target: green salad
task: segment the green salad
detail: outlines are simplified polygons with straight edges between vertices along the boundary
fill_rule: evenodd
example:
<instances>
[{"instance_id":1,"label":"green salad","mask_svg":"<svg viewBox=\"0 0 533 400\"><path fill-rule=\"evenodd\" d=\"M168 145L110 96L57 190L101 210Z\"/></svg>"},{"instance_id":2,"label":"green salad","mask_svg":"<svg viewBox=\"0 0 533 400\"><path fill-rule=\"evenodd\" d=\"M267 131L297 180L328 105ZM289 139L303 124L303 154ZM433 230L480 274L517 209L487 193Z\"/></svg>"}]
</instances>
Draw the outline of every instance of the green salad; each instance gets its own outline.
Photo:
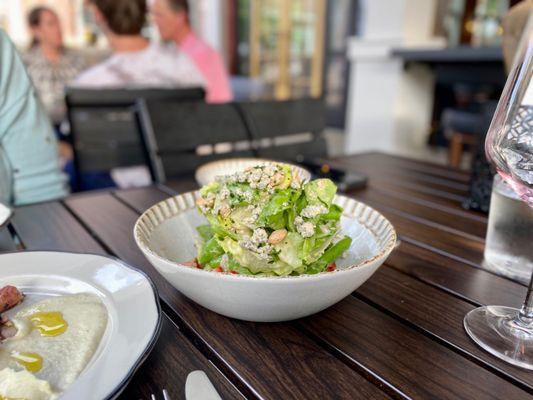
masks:
<instances>
[{"instance_id":1,"label":"green salad","mask_svg":"<svg viewBox=\"0 0 533 400\"><path fill-rule=\"evenodd\" d=\"M351 238L340 234L340 219L343 209L332 203L337 189L334 183L328 179L318 179L303 184L287 165L270 164L251 168L233 175L221 177L201 189L197 204L199 211L208 219L208 224L197 228L201 238L198 244L198 255L194 265L202 269L250 275L285 276L289 275L312 274L335 269L335 261L350 247Z\"/></svg>"}]
</instances>

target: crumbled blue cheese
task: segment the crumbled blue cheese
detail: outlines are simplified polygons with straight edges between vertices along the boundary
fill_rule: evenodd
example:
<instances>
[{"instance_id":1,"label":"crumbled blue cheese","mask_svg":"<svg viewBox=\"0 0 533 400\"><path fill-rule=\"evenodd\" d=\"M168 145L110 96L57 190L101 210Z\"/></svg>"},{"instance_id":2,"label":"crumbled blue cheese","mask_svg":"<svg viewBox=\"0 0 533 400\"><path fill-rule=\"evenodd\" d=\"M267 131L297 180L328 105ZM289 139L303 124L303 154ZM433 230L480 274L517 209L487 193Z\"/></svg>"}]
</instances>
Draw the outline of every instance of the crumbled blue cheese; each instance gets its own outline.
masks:
<instances>
[{"instance_id":1,"label":"crumbled blue cheese","mask_svg":"<svg viewBox=\"0 0 533 400\"><path fill-rule=\"evenodd\" d=\"M266 190L270 190L282 182L285 176L277 165L268 165L262 166L252 167L240 172L231 175L226 178L226 182L231 183L248 183L252 189Z\"/></svg>"},{"instance_id":2,"label":"crumbled blue cheese","mask_svg":"<svg viewBox=\"0 0 533 400\"><path fill-rule=\"evenodd\" d=\"M238 172L236 176L236 180L240 183L244 183L246 182L248 177L246 172Z\"/></svg>"},{"instance_id":3,"label":"crumbled blue cheese","mask_svg":"<svg viewBox=\"0 0 533 400\"><path fill-rule=\"evenodd\" d=\"M304 221L304 220L301 216L297 216L294 222L296 229L301 236L305 238L310 237L314 235L315 227L313 223Z\"/></svg>"},{"instance_id":4,"label":"crumbled blue cheese","mask_svg":"<svg viewBox=\"0 0 533 400\"><path fill-rule=\"evenodd\" d=\"M271 186L271 177L267 176L269 175L264 174L261 178L261 179L257 184L257 188L261 190L262 190L266 189L270 184Z\"/></svg>"},{"instance_id":5,"label":"crumbled blue cheese","mask_svg":"<svg viewBox=\"0 0 533 400\"><path fill-rule=\"evenodd\" d=\"M256 254L260 258L266 260L271 260L272 258L271 253L273 249L271 245L267 243L268 235L265 229L261 228L256 228L253 232L252 236L240 241L239 244L242 247Z\"/></svg>"},{"instance_id":6,"label":"crumbled blue cheese","mask_svg":"<svg viewBox=\"0 0 533 400\"><path fill-rule=\"evenodd\" d=\"M240 189L242 188L238 188L234 189L234 194L240 198L245 200L247 202L251 202L253 198L253 195L251 191Z\"/></svg>"},{"instance_id":7,"label":"crumbled blue cheese","mask_svg":"<svg viewBox=\"0 0 533 400\"><path fill-rule=\"evenodd\" d=\"M313 218L317 216L323 214L327 214L328 210L324 205L320 204L316 205L309 205L304 208L301 212L301 216L307 218Z\"/></svg>"},{"instance_id":8,"label":"crumbled blue cheese","mask_svg":"<svg viewBox=\"0 0 533 400\"><path fill-rule=\"evenodd\" d=\"M267 260L267 261L272 260L272 256L271 253L273 249L273 248L271 245L267 244L257 249L256 253L260 259Z\"/></svg>"},{"instance_id":9,"label":"crumbled blue cheese","mask_svg":"<svg viewBox=\"0 0 533 400\"><path fill-rule=\"evenodd\" d=\"M246 210L250 212L250 216L244 219L243 221L245 224L252 225L256 222L261 212L261 211L260 207L251 205L249 205Z\"/></svg>"},{"instance_id":10,"label":"crumbled blue cheese","mask_svg":"<svg viewBox=\"0 0 533 400\"><path fill-rule=\"evenodd\" d=\"M251 242L256 246L267 242L268 238L268 235L265 229L261 228L258 228L254 230L251 238Z\"/></svg>"},{"instance_id":11,"label":"crumbled blue cheese","mask_svg":"<svg viewBox=\"0 0 533 400\"><path fill-rule=\"evenodd\" d=\"M277 166L270 164L264 168L264 173L269 176L271 177L275 175L278 171L279 170Z\"/></svg>"},{"instance_id":12,"label":"crumbled blue cheese","mask_svg":"<svg viewBox=\"0 0 533 400\"><path fill-rule=\"evenodd\" d=\"M230 197L230 193L231 194L229 189L225 187L224 187L220 190L219 195L220 199L223 200L224 200Z\"/></svg>"}]
</instances>

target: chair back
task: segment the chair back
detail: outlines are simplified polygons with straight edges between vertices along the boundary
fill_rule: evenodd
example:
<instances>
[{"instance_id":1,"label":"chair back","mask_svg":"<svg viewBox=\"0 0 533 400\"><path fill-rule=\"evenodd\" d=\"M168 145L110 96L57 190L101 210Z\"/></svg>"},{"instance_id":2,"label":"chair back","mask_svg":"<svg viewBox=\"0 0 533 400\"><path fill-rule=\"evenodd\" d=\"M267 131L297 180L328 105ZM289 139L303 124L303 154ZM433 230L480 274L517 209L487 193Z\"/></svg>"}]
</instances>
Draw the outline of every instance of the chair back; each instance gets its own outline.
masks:
<instances>
[{"instance_id":1,"label":"chair back","mask_svg":"<svg viewBox=\"0 0 533 400\"><path fill-rule=\"evenodd\" d=\"M296 162L306 159L327 157L327 146L323 133L326 122L326 110L324 101L320 99L307 98L285 101L271 101L249 102L240 103L241 110L257 149L258 157L267 158Z\"/></svg>"},{"instance_id":2,"label":"chair back","mask_svg":"<svg viewBox=\"0 0 533 400\"><path fill-rule=\"evenodd\" d=\"M237 105L233 103L219 104L212 104L185 102L164 102L147 99L138 100L137 109L138 123L148 150L151 170L157 182L162 183L174 178L194 172L197 167L207 162L218 159L234 157L248 157L253 156L253 152L245 147L250 140L249 134L244 123ZM242 150L238 150L238 144L243 145Z\"/></svg>"},{"instance_id":3,"label":"chair back","mask_svg":"<svg viewBox=\"0 0 533 400\"><path fill-rule=\"evenodd\" d=\"M106 172L118 167L125 167L149 163L142 145L142 139L135 120L134 107L137 100L141 98L178 102L179 101L202 101L206 95L202 88L172 89L90 89L68 88L66 95L66 100L70 125L75 158L75 170L79 183L83 172Z\"/></svg>"}]
</instances>

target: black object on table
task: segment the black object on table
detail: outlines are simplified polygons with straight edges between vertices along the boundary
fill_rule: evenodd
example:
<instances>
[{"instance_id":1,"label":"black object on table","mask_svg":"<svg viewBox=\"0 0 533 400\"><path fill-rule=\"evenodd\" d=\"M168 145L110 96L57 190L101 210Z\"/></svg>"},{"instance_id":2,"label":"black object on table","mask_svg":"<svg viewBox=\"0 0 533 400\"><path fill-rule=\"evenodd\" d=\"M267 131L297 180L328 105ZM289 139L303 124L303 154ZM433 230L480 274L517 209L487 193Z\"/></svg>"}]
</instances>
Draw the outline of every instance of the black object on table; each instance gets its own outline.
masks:
<instances>
[{"instance_id":1,"label":"black object on table","mask_svg":"<svg viewBox=\"0 0 533 400\"><path fill-rule=\"evenodd\" d=\"M349 169L345 169L337 167L333 167L326 161L318 159L302 159L299 164L310 171L315 178L328 178L335 182L341 192L345 192L349 190L357 190L366 187L368 180L368 175Z\"/></svg>"}]
</instances>

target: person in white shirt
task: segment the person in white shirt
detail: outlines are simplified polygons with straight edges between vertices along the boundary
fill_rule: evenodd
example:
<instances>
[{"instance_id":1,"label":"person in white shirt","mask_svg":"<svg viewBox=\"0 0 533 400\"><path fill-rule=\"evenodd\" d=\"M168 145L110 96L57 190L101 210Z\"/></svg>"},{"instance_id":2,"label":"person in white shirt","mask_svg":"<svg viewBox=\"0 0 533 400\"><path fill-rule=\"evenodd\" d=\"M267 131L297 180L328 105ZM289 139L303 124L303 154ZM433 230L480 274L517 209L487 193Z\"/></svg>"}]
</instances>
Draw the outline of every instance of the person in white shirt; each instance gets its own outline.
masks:
<instances>
[{"instance_id":1,"label":"person in white shirt","mask_svg":"<svg viewBox=\"0 0 533 400\"><path fill-rule=\"evenodd\" d=\"M160 87L164 88L181 87L205 87L205 80L191 59L174 47L169 47L159 44L151 43L141 35L141 31L146 21L147 5L145 0L89 0L89 5L96 21L106 36L114 54L102 63L91 68L80 74L74 81L72 87L103 88Z\"/></svg>"},{"instance_id":2,"label":"person in white shirt","mask_svg":"<svg viewBox=\"0 0 533 400\"><path fill-rule=\"evenodd\" d=\"M175 48L151 43L141 35L141 31L146 21L147 5L145 0L88 0L88 4L97 23L106 36L113 53L110 58L80 74L70 86L80 88L96 89L113 88L166 88L205 87L205 81L201 73L189 57ZM145 165L136 167L116 168L110 171L112 180L116 185L122 188L148 185L151 180L150 174Z\"/></svg>"}]
</instances>

